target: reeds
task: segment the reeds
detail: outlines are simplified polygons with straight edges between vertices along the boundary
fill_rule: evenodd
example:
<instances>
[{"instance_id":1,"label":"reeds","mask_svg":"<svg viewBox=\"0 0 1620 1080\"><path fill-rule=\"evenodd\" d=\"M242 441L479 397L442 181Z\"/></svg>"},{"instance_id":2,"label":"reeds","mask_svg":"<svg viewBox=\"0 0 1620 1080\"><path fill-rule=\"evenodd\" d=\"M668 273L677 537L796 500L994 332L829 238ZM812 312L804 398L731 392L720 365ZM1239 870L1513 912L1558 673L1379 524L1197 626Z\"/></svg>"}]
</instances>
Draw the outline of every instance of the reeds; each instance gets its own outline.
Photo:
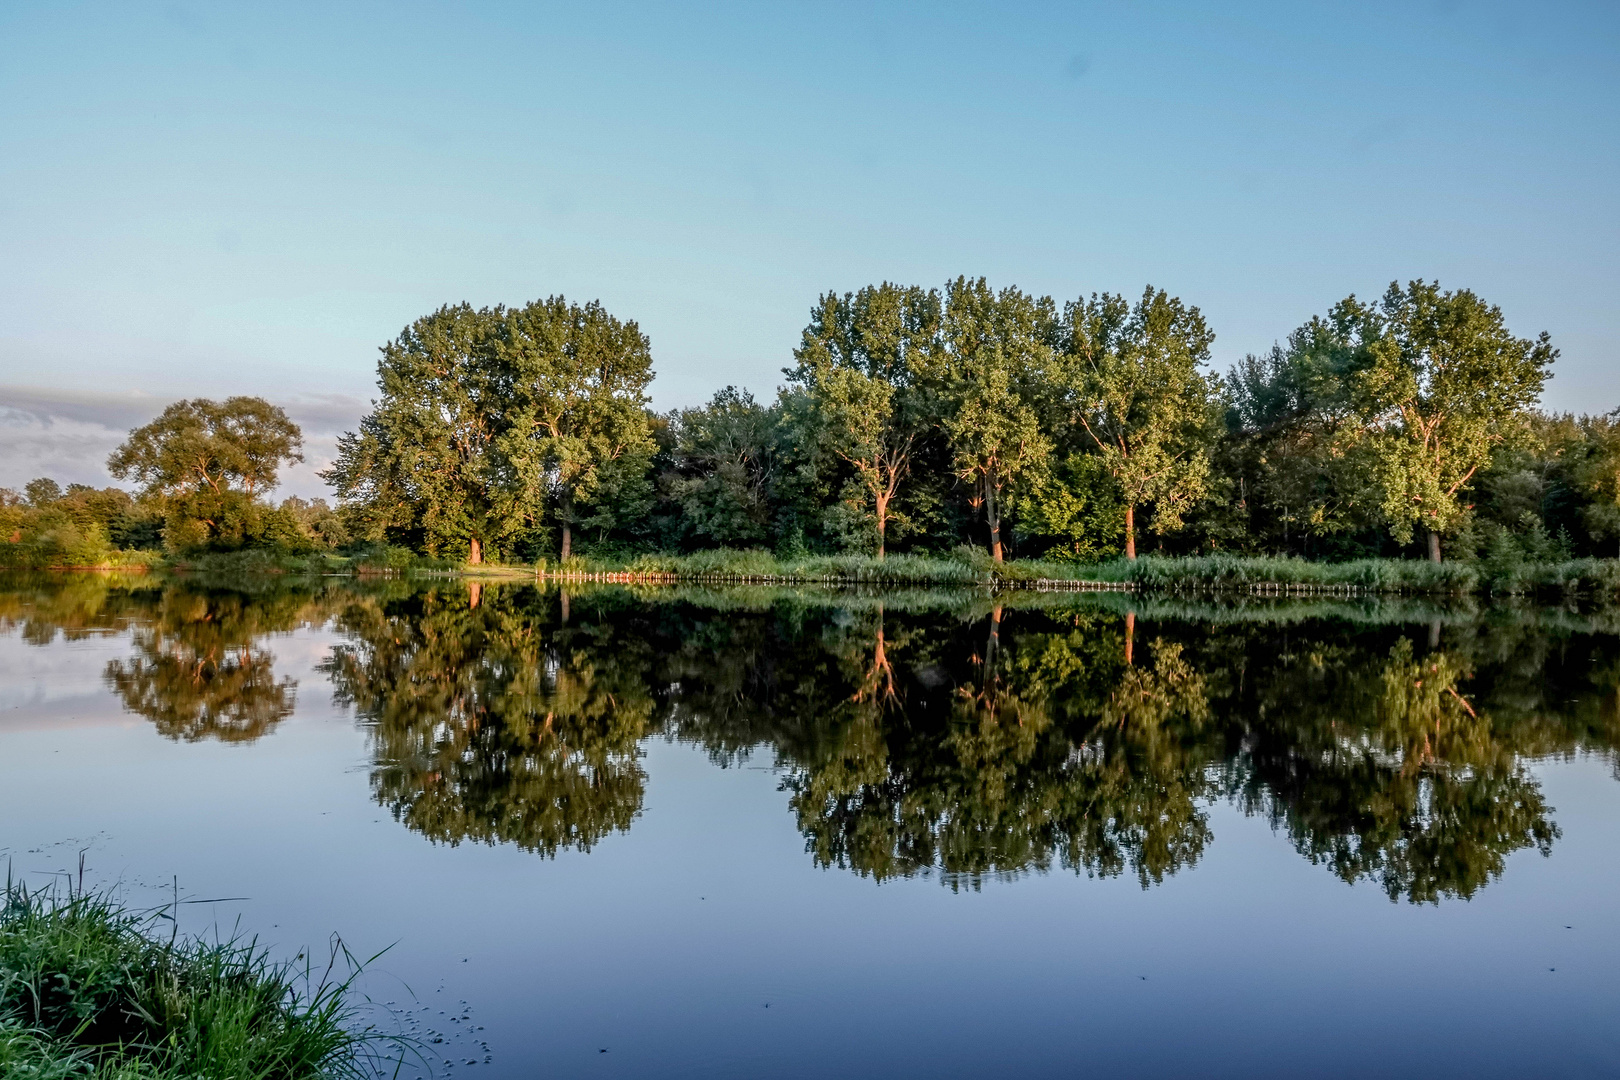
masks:
<instances>
[{"instance_id":1,"label":"reeds","mask_svg":"<svg viewBox=\"0 0 1620 1080\"><path fill-rule=\"evenodd\" d=\"M0 1076L46 1080L178 1080L205 1077L259 1080L350 1080L379 1075L390 1041L359 1025L350 987L363 966L336 942L326 968L274 961L254 940L205 941L158 934L154 928L173 916L173 908L142 914L128 911L108 894L51 891L33 892L8 881L0 917Z\"/></svg>"}]
</instances>

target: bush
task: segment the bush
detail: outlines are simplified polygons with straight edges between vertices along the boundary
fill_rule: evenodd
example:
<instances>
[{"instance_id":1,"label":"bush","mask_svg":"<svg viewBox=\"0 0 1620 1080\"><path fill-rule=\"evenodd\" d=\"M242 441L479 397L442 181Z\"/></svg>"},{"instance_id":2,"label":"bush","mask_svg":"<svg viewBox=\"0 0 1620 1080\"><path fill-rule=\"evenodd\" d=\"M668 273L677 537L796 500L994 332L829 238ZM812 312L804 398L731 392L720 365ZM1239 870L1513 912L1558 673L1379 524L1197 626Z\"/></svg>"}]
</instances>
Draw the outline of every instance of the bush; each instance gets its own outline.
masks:
<instances>
[{"instance_id":1,"label":"bush","mask_svg":"<svg viewBox=\"0 0 1620 1080\"><path fill-rule=\"evenodd\" d=\"M60 511L49 510L32 516L14 529L8 543L0 543L0 565L15 568L83 568L109 566L114 554L103 526L94 523L81 527Z\"/></svg>"}]
</instances>

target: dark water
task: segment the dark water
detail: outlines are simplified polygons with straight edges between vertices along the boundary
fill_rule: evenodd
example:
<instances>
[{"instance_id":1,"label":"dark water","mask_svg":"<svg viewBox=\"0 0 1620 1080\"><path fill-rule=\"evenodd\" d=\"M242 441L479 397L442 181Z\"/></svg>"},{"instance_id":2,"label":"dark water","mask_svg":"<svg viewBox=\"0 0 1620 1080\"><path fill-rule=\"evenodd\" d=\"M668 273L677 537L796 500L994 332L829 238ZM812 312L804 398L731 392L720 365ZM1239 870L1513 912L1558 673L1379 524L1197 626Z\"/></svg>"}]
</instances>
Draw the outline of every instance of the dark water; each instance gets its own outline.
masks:
<instances>
[{"instance_id":1,"label":"dark water","mask_svg":"<svg viewBox=\"0 0 1620 1080\"><path fill-rule=\"evenodd\" d=\"M35 883L78 864L137 900L181 893L184 930L253 930L286 955L327 948L331 931L360 953L393 946L367 973L365 988L457 1076L1620 1076L1620 612L1411 604L1222 606L1104 597L596 590L576 593L458 583L170 583L69 577L0 583L0 855Z\"/></svg>"}]
</instances>

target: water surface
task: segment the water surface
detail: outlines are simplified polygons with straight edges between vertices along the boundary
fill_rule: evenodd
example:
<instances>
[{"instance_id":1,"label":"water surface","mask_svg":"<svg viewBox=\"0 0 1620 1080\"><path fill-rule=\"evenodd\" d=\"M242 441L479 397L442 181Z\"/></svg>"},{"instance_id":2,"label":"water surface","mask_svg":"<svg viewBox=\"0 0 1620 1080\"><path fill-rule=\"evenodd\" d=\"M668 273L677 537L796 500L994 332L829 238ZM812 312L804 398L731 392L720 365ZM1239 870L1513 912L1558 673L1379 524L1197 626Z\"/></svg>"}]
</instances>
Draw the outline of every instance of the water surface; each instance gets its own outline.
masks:
<instances>
[{"instance_id":1,"label":"water surface","mask_svg":"<svg viewBox=\"0 0 1620 1080\"><path fill-rule=\"evenodd\" d=\"M185 905L184 929L249 928L285 954L324 949L333 930L359 952L393 946L368 972L366 989L439 1056L439 1074L477 1076L1608 1076L1620 1073L1620 830L1620 615L1601 610L1382 603L1222 605L1098 596L598 588L584 593L461 583L112 581L87 575L0 582L0 853L33 882L86 865L139 900L180 892Z\"/></svg>"}]
</instances>

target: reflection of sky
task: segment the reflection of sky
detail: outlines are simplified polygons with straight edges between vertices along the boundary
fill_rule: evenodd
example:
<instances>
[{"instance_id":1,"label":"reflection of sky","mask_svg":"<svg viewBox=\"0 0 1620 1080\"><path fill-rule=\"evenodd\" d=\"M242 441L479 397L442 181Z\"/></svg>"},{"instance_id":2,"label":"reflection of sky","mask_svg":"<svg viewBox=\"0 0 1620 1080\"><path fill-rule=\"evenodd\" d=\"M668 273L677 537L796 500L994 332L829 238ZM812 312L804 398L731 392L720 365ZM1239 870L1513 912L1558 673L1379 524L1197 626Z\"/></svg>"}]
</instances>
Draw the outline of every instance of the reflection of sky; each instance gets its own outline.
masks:
<instances>
[{"instance_id":1,"label":"reflection of sky","mask_svg":"<svg viewBox=\"0 0 1620 1080\"><path fill-rule=\"evenodd\" d=\"M1620 885L1620 788L1603 760L1537 765L1564 835L1547 860L1529 850L1510 855L1504 875L1468 902L1390 903L1374 883L1348 886L1302 859L1263 823L1218 802L1209 811L1215 838L1197 865L1144 892L1131 877L1098 881L1060 871L954 895L933 879L873 881L814 866L763 753L741 768L717 769L698 748L648 740L646 808L630 832L548 861L507 846L435 847L393 822L368 794L365 734L330 704L316 667L334 638L322 629L270 637L279 675L299 680L298 714L252 745L168 742L142 722L119 722L115 700L95 692L105 660L127 647L121 637L34 647L0 635L0 703L78 703L105 726L0 725L0 853L25 875L70 869L87 843L92 873L156 902L177 875L183 896L248 896L247 901L186 908L186 927L256 932L289 954L338 930L357 952L395 946L375 967L369 989L381 1000L409 1001L402 979L432 1011L464 999L496 1057L472 1076L975 1076L1602 1075L1620 1067L1620 1040L1612 1021L1620 1002L1620 936L1612 916Z\"/></svg>"}]
</instances>

